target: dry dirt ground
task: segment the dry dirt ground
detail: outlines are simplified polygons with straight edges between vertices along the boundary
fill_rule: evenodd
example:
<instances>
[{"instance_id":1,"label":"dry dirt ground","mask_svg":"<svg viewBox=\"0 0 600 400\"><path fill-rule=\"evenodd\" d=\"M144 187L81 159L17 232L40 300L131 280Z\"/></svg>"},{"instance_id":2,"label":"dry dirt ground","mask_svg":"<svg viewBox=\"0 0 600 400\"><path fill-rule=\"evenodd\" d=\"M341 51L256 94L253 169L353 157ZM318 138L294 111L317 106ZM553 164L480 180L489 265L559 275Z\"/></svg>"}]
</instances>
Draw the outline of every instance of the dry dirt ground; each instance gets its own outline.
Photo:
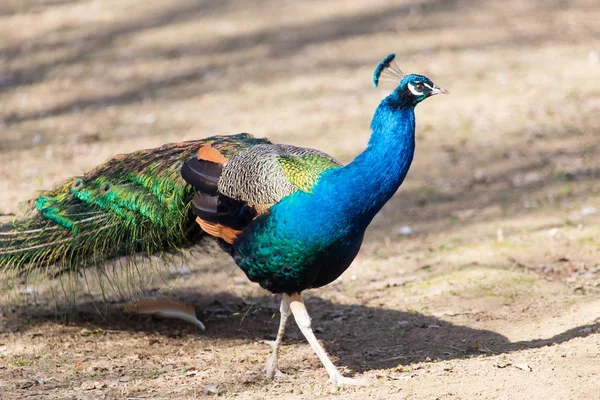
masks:
<instances>
[{"instance_id":1,"label":"dry dirt ground","mask_svg":"<svg viewBox=\"0 0 600 400\"><path fill-rule=\"evenodd\" d=\"M600 6L596 0L420 1L243 1L3 0L0 6L0 213L14 213L19 202L116 154L216 134L246 131L275 141L320 148L347 163L366 146L372 112L391 88L372 89L370 77L377 62L394 50L404 71L424 73L453 94L428 100L417 108L417 155L406 182L372 224L359 257L341 278L326 288L306 292L317 335L346 375L368 379L370 386L331 389L322 366L292 322L279 362L287 377L272 383L262 378L261 369L270 349L260 341L273 338L278 324L277 299L248 282L228 258L210 253L178 261L165 281L145 291L191 302L208 328L205 332L183 322L122 314L113 295L105 306L83 289L75 306L57 309L43 300L44 285L17 288L22 303L6 303L0 321L0 397L4 399L197 398L215 396L244 399L600 399Z\"/></svg>"}]
</instances>

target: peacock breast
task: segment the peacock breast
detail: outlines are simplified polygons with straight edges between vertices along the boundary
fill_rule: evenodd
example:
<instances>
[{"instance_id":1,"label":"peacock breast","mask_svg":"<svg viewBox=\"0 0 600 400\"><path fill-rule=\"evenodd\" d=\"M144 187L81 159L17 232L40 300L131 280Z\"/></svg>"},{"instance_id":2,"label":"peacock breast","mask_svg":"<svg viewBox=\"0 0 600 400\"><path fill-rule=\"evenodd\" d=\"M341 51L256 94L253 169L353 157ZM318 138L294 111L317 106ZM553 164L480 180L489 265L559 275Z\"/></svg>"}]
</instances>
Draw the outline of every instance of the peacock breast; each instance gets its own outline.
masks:
<instances>
[{"instance_id":1,"label":"peacock breast","mask_svg":"<svg viewBox=\"0 0 600 400\"><path fill-rule=\"evenodd\" d=\"M340 223L327 213L326 209L317 207L311 199L309 194L298 193L272 207L269 213L259 216L233 244L233 256L236 263L246 274L251 281L259 283L263 288L275 293L286 293L299 292L305 289L322 286L336 279L351 263L359 250L364 232L364 228L352 226L346 223Z\"/></svg>"}]
</instances>

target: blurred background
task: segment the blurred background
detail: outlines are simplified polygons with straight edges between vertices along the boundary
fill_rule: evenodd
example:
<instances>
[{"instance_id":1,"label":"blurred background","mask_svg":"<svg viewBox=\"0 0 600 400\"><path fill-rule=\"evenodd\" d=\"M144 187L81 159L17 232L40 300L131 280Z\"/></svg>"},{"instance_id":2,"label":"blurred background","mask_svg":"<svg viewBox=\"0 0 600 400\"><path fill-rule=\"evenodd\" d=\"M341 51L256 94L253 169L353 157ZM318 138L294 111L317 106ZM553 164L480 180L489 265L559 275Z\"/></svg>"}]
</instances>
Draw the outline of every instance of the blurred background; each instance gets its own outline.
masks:
<instances>
[{"instance_id":1,"label":"blurred background","mask_svg":"<svg viewBox=\"0 0 600 400\"><path fill-rule=\"evenodd\" d=\"M0 178L0 212L10 212L18 201L121 152L156 146L162 143L244 131L276 141L319 148L346 162L363 149L369 136L369 121L377 104L393 87L371 88L372 69L387 53L396 52L399 65L407 72L423 73L450 90L453 96L437 98L418 108L418 153L406 187L444 195L448 191L461 198L461 207L481 207L481 197L487 205L544 204L535 192L542 187L564 185L560 178L592 168L597 153L600 101L599 8L596 1L326 1L258 1L251 6L236 0L147 2L143 1L5 0L0 5Z\"/></svg>"},{"instance_id":2,"label":"blurred background","mask_svg":"<svg viewBox=\"0 0 600 400\"><path fill-rule=\"evenodd\" d=\"M373 223L359 258L337 284L313 292L338 304L354 304L438 314L451 307L454 316L469 310L479 317L459 316L451 322L493 330L514 341L554 335L590 319L590 310L580 313L568 307L589 301L600 292L600 33L600 5L597 0L404 0L260 1L30 0L2 0L0 6L0 213L13 213L20 202L119 153L218 134L247 132L279 142L318 148L347 163L366 147L373 110L394 87L372 88L372 70L389 53L396 52L398 65L406 72L425 74L452 94L428 100L417 108L417 153L406 182ZM231 268L213 282L181 279L193 290L256 294L255 288L231 277ZM560 318L537 328L526 324L535 319Z\"/></svg>"}]
</instances>

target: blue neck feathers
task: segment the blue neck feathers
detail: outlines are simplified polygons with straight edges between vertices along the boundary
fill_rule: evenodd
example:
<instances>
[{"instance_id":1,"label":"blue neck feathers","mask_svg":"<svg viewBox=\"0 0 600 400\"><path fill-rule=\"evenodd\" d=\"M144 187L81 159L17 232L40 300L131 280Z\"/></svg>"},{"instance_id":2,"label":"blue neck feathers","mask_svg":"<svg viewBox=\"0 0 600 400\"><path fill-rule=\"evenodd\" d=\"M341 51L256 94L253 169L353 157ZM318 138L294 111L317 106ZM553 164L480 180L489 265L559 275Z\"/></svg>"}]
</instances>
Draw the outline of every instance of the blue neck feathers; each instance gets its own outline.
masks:
<instances>
[{"instance_id":1,"label":"blue neck feathers","mask_svg":"<svg viewBox=\"0 0 600 400\"><path fill-rule=\"evenodd\" d=\"M375 215L394 194L402 183L409 169L413 158L415 147L415 127L414 104L406 102L395 92L381 102L375 114L371 124L372 134L367 149L346 166L325 174L315 188L320 187L326 191L322 195L331 197L332 203L337 205L336 210L331 210L337 217L358 228L365 229Z\"/></svg>"}]
</instances>

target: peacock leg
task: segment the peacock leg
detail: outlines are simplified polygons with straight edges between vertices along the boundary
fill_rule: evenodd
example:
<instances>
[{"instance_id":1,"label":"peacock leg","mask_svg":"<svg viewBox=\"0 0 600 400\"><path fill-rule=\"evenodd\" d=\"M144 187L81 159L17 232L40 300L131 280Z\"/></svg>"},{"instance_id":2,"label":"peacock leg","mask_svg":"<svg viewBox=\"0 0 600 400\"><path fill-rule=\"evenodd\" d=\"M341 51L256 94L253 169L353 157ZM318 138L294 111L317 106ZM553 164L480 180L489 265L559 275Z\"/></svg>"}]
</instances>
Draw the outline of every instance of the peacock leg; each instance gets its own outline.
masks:
<instances>
[{"instance_id":1,"label":"peacock leg","mask_svg":"<svg viewBox=\"0 0 600 400\"><path fill-rule=\"evenodd\" d=\"M265 341L265 343L271 345L272 349L272 353L268 359L264 370L267 378L272 379L276 377L280 377L284 375L278 368L278 358L279 348L284 336L287 320L290 314L290 304L288 295L284 294L281 301L280 310L280 322L276 340L272 341Z\"/></svg>"},{"instance_id":2,"label":"peacock leg","mask_svg":"<svg viewBox=\"0 0 600 400\"><path fill-rule=\"evenodd\" d=\"M326 352L315 336L311 328L311 319L307 311L302 297L300 293L294 293L289 296L289 302L290 308L298 326L314 351L321 361L326 370L329 375L331 383L335 386L346 385L363 385L367 383L364 381L350 378L342 376L329 358Z\"/></svg>"}]
</instances>

